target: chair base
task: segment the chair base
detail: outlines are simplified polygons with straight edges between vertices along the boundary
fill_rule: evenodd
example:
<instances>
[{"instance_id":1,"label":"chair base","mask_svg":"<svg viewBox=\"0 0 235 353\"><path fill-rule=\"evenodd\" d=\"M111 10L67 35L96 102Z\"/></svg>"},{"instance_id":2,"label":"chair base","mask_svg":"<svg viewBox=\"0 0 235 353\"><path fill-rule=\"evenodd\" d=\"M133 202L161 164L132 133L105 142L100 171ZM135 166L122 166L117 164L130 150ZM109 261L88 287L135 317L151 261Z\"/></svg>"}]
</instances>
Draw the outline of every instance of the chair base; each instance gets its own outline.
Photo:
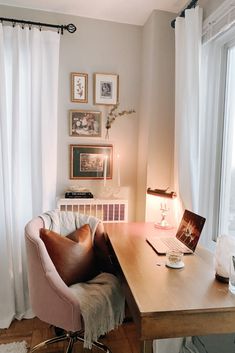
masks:
<instances>
[{"instance_id":1,"label":"chair base","mask_svg":"<svg viewBox=\"0 0 235 353\"><path fill-rule=\"evenodd\" d=\"M82 332L68 332L60 336L57 336L42 342L35 346L30 350L30 353L31 353L39 349L44 348L49 345L52 344L68 340L68 344L66 349L66 353L72 353L74 343L78 342L76 341L84 342L84 339L82 335ZM107 353L111 353L111 352L108 347L100 342L96 341L97 342L92 342L92 345L98 348Z\"/></svg>"}]
</instances>

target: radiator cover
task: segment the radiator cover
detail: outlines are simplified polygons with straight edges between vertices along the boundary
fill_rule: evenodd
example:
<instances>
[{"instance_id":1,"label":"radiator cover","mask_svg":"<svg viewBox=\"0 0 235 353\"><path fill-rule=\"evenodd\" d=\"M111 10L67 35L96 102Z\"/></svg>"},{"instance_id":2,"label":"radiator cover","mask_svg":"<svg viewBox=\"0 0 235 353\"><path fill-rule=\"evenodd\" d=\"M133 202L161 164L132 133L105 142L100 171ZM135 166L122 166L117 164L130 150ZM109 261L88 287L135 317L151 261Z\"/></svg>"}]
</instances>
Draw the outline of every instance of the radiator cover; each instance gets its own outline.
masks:
<instances>
[{"instance_id":1,"label":"radiator cover","mask_svg":"<svg viewBox=\"0 0 235 353\"><path fill-rule=\"evenodd\" d=\"M83 214L95 216L101 220L105 223L111 222L114 223L128 222L128 201L119 199L87 199L77 198L75 199L59 199L57 202L57 208L61 211L67 211L78 212Z\"/></svg>"}]
</instances>

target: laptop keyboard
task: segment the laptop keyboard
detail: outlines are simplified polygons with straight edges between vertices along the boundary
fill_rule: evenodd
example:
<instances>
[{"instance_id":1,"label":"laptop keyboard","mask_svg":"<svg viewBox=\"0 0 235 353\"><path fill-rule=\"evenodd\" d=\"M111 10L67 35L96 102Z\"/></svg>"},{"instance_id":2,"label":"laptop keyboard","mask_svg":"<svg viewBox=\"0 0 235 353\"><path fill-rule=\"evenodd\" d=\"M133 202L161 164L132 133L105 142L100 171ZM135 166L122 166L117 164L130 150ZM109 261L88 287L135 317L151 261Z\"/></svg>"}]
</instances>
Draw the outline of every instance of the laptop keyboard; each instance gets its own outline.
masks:
<instances>
[{"instance_id":1,"label":"laptop keyboard","mask_svg":"<svg viewBox=\"0 0 235 353\"><path fill-rule=\"evenodd\" d=\"M161 241L166 245L169 250L175 250L184 251L188 248L186 247L175 239L176 238L161 238Z\"/></svg>"}]
</instances>

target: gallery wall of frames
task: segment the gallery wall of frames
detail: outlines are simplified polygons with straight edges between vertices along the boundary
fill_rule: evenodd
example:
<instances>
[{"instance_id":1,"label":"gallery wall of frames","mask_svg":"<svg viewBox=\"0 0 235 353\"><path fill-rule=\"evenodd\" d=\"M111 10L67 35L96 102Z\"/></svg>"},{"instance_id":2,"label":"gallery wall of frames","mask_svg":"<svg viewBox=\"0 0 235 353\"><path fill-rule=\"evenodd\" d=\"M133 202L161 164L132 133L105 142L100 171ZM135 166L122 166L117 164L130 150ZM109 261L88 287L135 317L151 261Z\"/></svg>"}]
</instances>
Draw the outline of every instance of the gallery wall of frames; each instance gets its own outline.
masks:
<instances>
[{"instance_id":1,"label":"gallery wall of frames","mask_svg":"<svg viewBox=\"0 0 235 353\"><path fill-rule=\"evenodd\" d=\"M100 109L93 110L87 109L71 109L69 112L69 136L74 137L85 137L91 140L91 144L70 144L69 153L69 179L112 179L113 159L113 146L109 144L93 144L91 139L98 138L102 138L102 126L104 118ZM93 104L97 106L104 105L114 106L118 104L119 94L119 75L111 73L93 73ZM71 102L76 103L88 103L88 74L79 72L71 72Z\"/></svg>"}]
</instances>

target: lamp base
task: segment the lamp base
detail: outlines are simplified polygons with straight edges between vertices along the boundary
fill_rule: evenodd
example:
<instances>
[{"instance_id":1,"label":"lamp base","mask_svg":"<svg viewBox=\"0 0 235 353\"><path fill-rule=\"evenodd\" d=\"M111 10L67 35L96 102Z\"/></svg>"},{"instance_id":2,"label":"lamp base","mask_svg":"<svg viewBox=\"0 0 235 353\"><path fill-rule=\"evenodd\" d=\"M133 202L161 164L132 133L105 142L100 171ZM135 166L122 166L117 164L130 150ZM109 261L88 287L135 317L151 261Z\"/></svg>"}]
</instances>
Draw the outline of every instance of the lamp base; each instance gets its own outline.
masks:
<instances>
[{"instance_id":1,"label":"lamp base","mask_svg":"<svg viewBox=\"0 0 235 353\"><path fill-rule=\"evenodd\" d=\"M155 228L167 230L173 229L174 227L168 224L163 225L160 223L156 223L154 224Z\"/></svg>"}]
</instances>

